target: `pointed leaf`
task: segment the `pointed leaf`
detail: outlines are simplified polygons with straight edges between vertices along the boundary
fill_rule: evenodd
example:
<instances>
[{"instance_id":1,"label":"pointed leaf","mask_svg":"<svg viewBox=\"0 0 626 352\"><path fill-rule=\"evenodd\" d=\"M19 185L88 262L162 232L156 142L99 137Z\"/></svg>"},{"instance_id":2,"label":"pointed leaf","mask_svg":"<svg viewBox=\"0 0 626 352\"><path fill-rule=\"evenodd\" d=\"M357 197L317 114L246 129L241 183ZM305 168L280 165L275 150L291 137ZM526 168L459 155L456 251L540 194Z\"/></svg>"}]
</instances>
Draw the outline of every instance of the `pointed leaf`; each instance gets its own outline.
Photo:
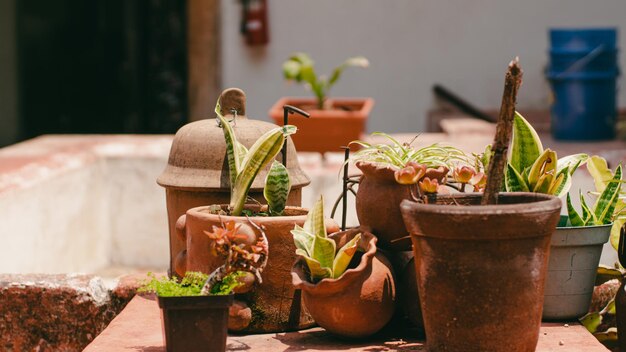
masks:
<instances>
[{"instance_id":1,"label":"pointed leaf","mask_svg":"<svg viewBox=\"0 0 626 352\"><path fill-rule=\"evenodd\" d=\"M598 192L603 192L607 183L614 177L611 171L608 167L606 160L604 158L597 156L592 156L587 163L587 169L591 176L593 177L597 193Z\"/></svg>"},{"instance_id":2,"label":"pointed leaf","mask_svg":"<svg viewBox=\"0 0 626 352\"><path fill-rule=\"evenodd\" d=\"M345 69L350 66L355 67L362 67L364 68L369 66L369 62L366 58L362 56L354 57L348 59L342 64L333 70L333 72L328 82L329 86L332 86L338 80Z\"/></svg>"},{"instance_id":3,"label":"pointed leaf","mask_svg":"<svg viewBox=\"0 0 626 352\"><path fill-rule=\"evenodd\" d=\"M295 225L294 229L290 231L293 236L295 245L297 249L300 249L306 252L306 254L310 256L312 248L312 244L314 239L314 235L306 231L302 227Z\"/></svg>"},{"instance_id":4,"label":"pointed leaf","mask_svg":"<svg viewBox=\"0 0 626 352\"><path fill-rule=\"evenodd\" d=\"M240 148L233 129L229 122L225 119L221 113L221 107L219 99L218 100L215 109L217 116L224 134L226 146L228 166L229 166L229 174L231 193L232 194L237 176L238 176L241 170L241 159L239 156Z\"/></svg>"},{"instance_id":5,"label":"pointed leaf","mask_svg":"<svg viewBox=\"0 0 626 352\"><path fill-rule=\"evenodd\" d=\"M258 139L252 146L248 152L242 163L240 172L235 181L235 185L231 194L231 203L230 201L231 214L236 216L240 215L246 200L249 189L253 181L261 169L268 165L280 151L286 137L296 132L296 127L291 125L284 126L275 128L267 132Z\"/></svg>"},{"instance_id":6,"label":"pointed leaf","mask_svg":"<svg viewBox=\"0 0 626 352\"><path fill-rule=\"evenodd\" d=\"M554 195L558 197L561 197L568 193L571 187L572 183L572 182L571 176L567 169L563 169L557 176L557 179L561 177L562 175L562 180L560 181L560 185L553 190L550 194Z\"/></svg>"},{"instance_id":7,"label":"pointed leaf","mask_svg":"<svg viewBox=\"0 0 626 352\"><path fill-rule=\"evenodd\" d=\"M581 217L585 225L595 224L596 222L595 216L587 204L585 199L581 190L579 190L580 204L581 204L582 212L582 217Z\"/></svg>"},{"instance_id":8,"label":"pointed leaf","mask_svg":"<svg viewBox=\"0 0 626 352\"><path fill-rule=\"evenodd\" d=\"M357 250L357 244L361 237L361 234L357 234L354 238L347 243L341 248L340 248L335 257L333 264L333 278L338 278L344 273Z\"/></svg>"},{"instance_id":9,"label":"pointed leaf","mask_svg":"<svg viewBox=\"0 0 626 352\"><path fill-rule=\"evenodd\" d=\"M336 245L334 241L326 237L316 236L314 237L311 255L315 259L319 262L322 267L327 268L332 271L335 254Z\"/></svg>"},{"instance_id":10,"label":"pointed leaf","mask_svg":"<svg viewBox=\"0 0 626 352\"><path fill-rule=\"evenodd\" d=\"M324 220L324 212L323 207L324 201L321 195L307 215L307 218L304 224L304 230L314 235L315 236L326 237L326 232Z\"/></svg>"},{"instance_id":11,"label":"pointed leaf","mask_svg":"<svg viewBox=\"0 0 626 352\"><path fill-rule=\"evenodd\" d=\"M547 192L547 194L553 194L558 193L565 180L566 175L563 173L558 173L556 177L552 182Z\"/></svg>"},{"instance_id":12,"label":"pointed leaf","mask_svg":"<svg viewBox=\"0 0 626 352\"><path fill-rule=\"evenodd\" d=\"M301 256L306 261L311 277L311 281L316 282L325 278L330 278L332 275L330 267L322 267L319 261L308 256L303 250L297 249L296 254Z\"/></svg>"},{"instance_id":13,"label":"pointed leaf","mask_svg":"<svg viewBox=\"0 0 626 352\"><path fill-rule=\"evenodd\" d=\"M582 154L575 154L563 157L558 160L557 165L557 171L560 172L564 168L568 168L570 175L573 175L574 171L580 166L585 165L589 157L587 154L580 153Z\"/></svg>"},{"instance_id":14,"label":"pointed leaf","mask_svg":"<svg viewBox=\"0 0 626 352\"><path fill-rule=\"evenodd\" d=\"M522 115L517 112L515 114L512 141L512 145L510 149L510 158L512 166L517 170L523 170L527 167L531 166L543 151L543 147L540 138L534 129Z\"/></svg>"},{"instance_id":15,"label":"pointed leaf","mask_svg":"<svg viewBox=\"0 0 626 352\"><path fill-rule=\"evenodd\" d=\"M281 163L274 160L269 173L267 173L264 190L264 197L267 201L270 215L282 215L283 211L285 208L291 185L287 168Z\"/></svg>"},{"instance_id":16,"label":"pointed leaf","mask_svg":"<svg viewBox=\"0 0 626 352\"><path fill-rule=\"evenodd\" d=\"M554 176L552 173L548 173L541 175L541 176L533 189L533 192L538 193L544 193L544 194L548 192L552 183Z\"/></svg>"},{"instance_id":17,"label":"pointed leaf","mask_svg":"<svg viewBox=\"0 0 626 352\"><path fill-rule=\"evenodd\" d=\"M619 240L621 229L624 224L626 224L626 217L618 217L618 218L614 220L612 227L611 226L610 242L612 246L615 250L618 250L619 244Z\"/></svg>"},{"instance_id":18,"label":"pointed leaf","mask_svg":"<svg viewBox=\"0 0 626 352\"><path fill-rule=\"evenodd\" d=\"M572 226L584 226L584 221L583 221L578 213L573 206L571 202L571 199L569 194L567 194L567 208L569 220Z\"/></svg>"},{"instance_id":19,"label":"pointed leaf","mask_svg":"<svg viewBox=\"0 0 626 352\"><path fill-rule=\"evenodd\" d=\"M619 199L619 195L621 187L622 168L620 164L616 169L615 174L611 182L608 183L598 199L594 207L594 212L596 219L596 223L598 225L611 223L613 217L613 213Z\"/></svg>"},{"instance_id":20,"label":"pointed leaf","mask_svg":"<svg viewBox=\"0 0 626 352\"><path fill-rule=\"evenodd\" d=\"M532 166L529 173L527 180L529 187L530 188L534 189L542 176L548 174L556 169L557 160L555 152L547 148L535 161Z\"/></svg>"},{"instance_id":21,"label":"pointed leaf","mask_svg":"<svg viewBox=\"0 0 626 352\"><path fill-rule=\"evenodd\" d=\"M519 173L511 164L507 164L507 167L505 175L506 189L507 192L529 192L528 186L522 177Z\"/></svg>"}]
</instances>

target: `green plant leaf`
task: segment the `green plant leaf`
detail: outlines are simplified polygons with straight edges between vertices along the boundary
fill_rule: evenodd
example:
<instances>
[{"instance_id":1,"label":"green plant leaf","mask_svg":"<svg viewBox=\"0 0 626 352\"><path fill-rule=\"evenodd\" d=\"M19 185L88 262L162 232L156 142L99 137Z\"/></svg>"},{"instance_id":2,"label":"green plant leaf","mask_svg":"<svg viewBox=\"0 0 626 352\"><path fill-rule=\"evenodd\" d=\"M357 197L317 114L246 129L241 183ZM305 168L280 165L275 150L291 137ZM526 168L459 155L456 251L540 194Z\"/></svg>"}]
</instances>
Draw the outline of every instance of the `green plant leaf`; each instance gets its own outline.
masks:
<instances>
[{"instance_id":1,"label":"green plant leaf","mask_svg":"<svg viewBox=\"0 0 626 352\"><path fill-rule=\"evenodd\" d=\"M614 220L612 227L611 226L610 242L612 246L615 250L618 250L619 244L619 242L620 232L623 225L626 224L626 217L618 217L618 218Z\"/></svg>"},{"instance_id":2,"label":"green plant leaf","mask_svg":"<svg viewBox=\"0 0 626 352\"><path fill-rule=\"evenodd\" d=\"M613 177L613 174L609 168L605 159L601 157L597 156L592 156L587 163L587 169L591 176L593 177L595 186L597 192L603 192L606 185Z\"/></svg>"},{"instance_id":3,"label":"green plant leaf","mask_svg":"<svg viewBox=\"0 0 626 352\"><path fill-rule=\"evenodd\" d=\"M327 268L332 271L333 264L335 255L336 245L334 241L326 237L316 236L313 241L311 257L318 261L323 268Z\"/></svg>"},{"instance_id":4,"label":"green plant leaf","mask_svg":"<svg viewBox=\"0 0 626 352\"><path fill-rule=\"evenodd\" d=\"M569 193L567 195L567 208L569 220L572 226L583 226L586 224L585 223L580 216L573 206L571 202L571 199Z\"/></svg>"},{"instance_id":5,"label":"green plant leaf","mask_svg":"<svg viewBox=\"0 0 626 352\"><path fill-rule=\"evenodd\" d=\"M529 188L533 189L534 192L541 193L546 193L544 192L535 191L536 186L541 178L545 179L544 175L549 175L551 172L554 176L554 170L556 170L557 160L556 152L549 149L546 149L535 161L532 165L527 178L527 181Z\"/></svg>"},{"instance_id":6,"label":"green plant leaf","mask_svg":"<svg viewBox=\"0 0 626 352\"><path fill-rule=\"evenodd\" d=\"M322 267L321 263L317 260L308 256L303 250L297 249L296 254L304 258L308 266L312 282L316 282L325 278L331 278L332 274L330 267Z\"/></svg>"},{"instance_id":7,"label":"green plant leaf","mask_svg":"<svg viewBox=\"0 0 626 352\"><path fill-rule=\"evenodd\" d=\"M333 278L338 278L344 273L357 250L357 245L361 237L360 233L355 236L355 237L340 248L335 257L333 264Z\"/></svg>"},{"instance_id":8,"label":"green plant leaf","mask_svg":"<svg viewBox=\"0 0 626 352\"><path fill-rule=\"evenodd\" d=\"M231 196L230 209L231 207L231 215L237 216L241 214L248 192L253 181L261 169L268 165L280 151L286 137L296 132L297 128L291 125L284 126L275 128L267 132L258 139L251 147L243 161L241 167L241 172L237 175Z\"/></svg>"},{"instance_id":9,"label":"green plant leaf","mask_svg":"<svg viewBox=\"0 0 626 352\"><path fill-rule=\"evenodd\" d=\"M369 62L366 57L360 56L349 58L343 63L334 69L332 73L328 82L329 87L335 84L340 77L344 70L348 67L360 67L365 68L369 66Z\"/></svg>"},{"instance_id":10,"label":"green plant leaf","mask_svg":"<svg viewBox=\"0 0 626 352\"><path fill-rule=\"evenodd\" d=\"M582 154L575 154L563 157L558 160L557 165L557 172L561 172L560 171L565 168L569 168L568 169L571 176L576 171L578 167L585 164L590 157L586 154L580 153Z\"/></svg>"},{"instance_id":11,"label":"green plant leaf","mask_svg":"<svg viewBox=\"0 0 626 352\"><path fill-rule=\"evenodd\" d=\"M304 224L304 230L313 235L313 236L326 237L326 232L324 220L324 213L323 206L324 202L322 196L320 196L314 205L312 209L310 209L306 220Z\"/></svg>"},{"instance_id":12,"label":"green plant leaf","mask_svg":"<svg viewBox=\"0 0 626 352\"><path fill-rule=\"evenodd\" d=\"M283 74L286 79L291 80L299 81L300 75L301 64L298 62L294 60L288 60L283 63L282 70L283 68Z\"/></svg>"},{"instance_id":13,"label":"green plant leaf","mask_svg":"<svg viewBox=\"0 0 626 352\"><path fill-rule=\"evenodd\" d=\"M298 249L305 251L308 256L312 255L311 254L313 241L314 239L314 235L308 232L301 227L296 224L293 230L290 231L293 236L296 247Z\"/></svg>"},{"instance_id":14,"label":"green plant leaf","mask_svg":"<svg viewBox=\"0 0 626 352\"><path fill-rule=\"evenodd\" d=\"M507 167L505 175L505 184L507 192L529 192L529 188L525 181L516 169L509 163L507 163Z\"/></svg>"},{"instance_id":15,"label":"green plant leaf","mask_svg":"<svg viewBox=\"0 0 626 352\"><path fill-rule=\"evenodd\" d=\"M618 269L610 267L600 264L597 270L596 280L594 285L597 286L607 282L614 279L622 280L622 272Z\"/></svg>"},{"instance_id":16,"label":"green plant leaf","mask_svg":"<svg viewBox=\"0 0 626 352\"><path fill-rule=\"evenodd\" d=\"M275 160L274 160L265 181L264 193L264 197L267 201L270 215L282 215L285 208L291 185L287 168L281 163Z\"/></svg>"},{"instance_id":17,"label":"green plant leaf","mask_svg":"<svg viewBox=\"0 0 626 352\"><path fill-rule=\"evenodd\" d=\"M622 168L620 164L616 169L615 174L610 182L608 183L595 204L593 212L595 214L596 220L598 225L612 223L613 213L619 199L619 195L621 187Z\"/></svg>"},{"instance_id":18,"label":"green plant leaf","mask_svg":"<svg viewBox=\"0 0 626 352\"><path fill-rule=\"evenodd\" d=\"M535 161L543 152L543 147L540 139L535 130L522 115L517 112L515 114L512 139L509 158L511 165L517 170L523 170L527 167L531 167Z\"/></svg>"},{"instance_id":19,"label":"green plant leaf","mask_svg":"<svg viewBox=\"0 0 626 352\"><path fill-rule=\"evenodd\" d=\"M229 169L229 174L231 193L232 194L235 186L235 182L241 170L241 161L240 154L241 148L238 143L233 129L229 122L221 115L221 107L219 99L218 100L215 109L215 113L216 113L223 131L226 145L227 158Z\"/></svg>"},{"instance_id":20,"label":"green plant leaf","mask_svg":"<svg viewBox=\"0 0 626 352\"><path fill-rule=\"evenodd\" d=\"M580 205L581 203L582 213L582 219L584 223L585 226L591 224L595 224L596 222L595 216L587 204L583 194L581 190L579 188Z\"/></svg>"},{"instance_id":21,"label":"green plant leaf","mask_svg":"<svg viewBox=\"0 0 626 352\"><path fill-rule=\"evenodd\" d=\"M558 186L556 183L549 193L558 197L561 197L568 193L571 187L572 183L571 175L567 169L563 169L557 174Z\"/></svg>"}]
</instances>

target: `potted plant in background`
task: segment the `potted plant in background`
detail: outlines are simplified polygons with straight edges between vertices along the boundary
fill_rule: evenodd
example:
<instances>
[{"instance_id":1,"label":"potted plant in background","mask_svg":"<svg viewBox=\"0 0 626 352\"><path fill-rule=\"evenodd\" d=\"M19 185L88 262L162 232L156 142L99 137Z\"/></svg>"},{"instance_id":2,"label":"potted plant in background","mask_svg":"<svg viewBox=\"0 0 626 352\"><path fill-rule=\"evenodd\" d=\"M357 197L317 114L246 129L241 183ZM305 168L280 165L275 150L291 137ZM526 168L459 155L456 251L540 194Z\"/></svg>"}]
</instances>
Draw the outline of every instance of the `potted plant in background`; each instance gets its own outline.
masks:
<instances>
[{"instance_id":1,"label":"potted plant in background","mask_svg":"<svg viewBox=\"0 0 626 352\"><path fill-rule=\"evenodd\" d=\"M302 290L305 305L317 323L329 332L335 335L352 338L361 338L374 334L385 326L390 320L395 310L396 292L393 270L387 258L376 250L376 237L369 232L356 229L340 232L327 236L323 223L323 200L321 196L309 213L303 228L296 225L292 232L298 258L292 269L293 285Z\"/></svg>"},{"instance_id":2,"label":"potted plant in background","mask_svg":"<svg viewBox=\"0 0 626 352\"><path fill-rule=\"evenodd\" d=\"M177 263L177 272L198 271L207 273L214 270L220 264L208 250L213 244L215 240L204 235L204 229L230 222L240 225L240 234L247 234L249 241L259 235L259 230L248 224L248 218L263 228L270 244L270 257L265 274L266 280L257 290L238 296L234 306L238 312L233 314L239 318L231 320L230 329L243 332L277 332L301 329L314 325L313 320L301 303L300 293L291 286L290 268L295 260L295 249L290 232L294 225L303 225L306 220L307 209L285 206L290 188L289 174L283 164L273 160L281 150L286 136L296 133L296 127L289 125L275 128L262 135L248 150L238 142L230 124L220 113L219 100L215 110L219 122L223 130L227 148L227 158L231 189L230 204L217 204L189 209L185 215L179 219L176 227L178 236L186 242L186 250ZM260 170L266 167L270 168L266 180L264 192L268 205L252 204L247 196L250 186ZM338 231L338 227L331 219L326 222L328 232Z\"/></svg>"},{"instance_id":3,"label":"potted plant in background","mask_svg":"<svg viewBox=\"0 0 626 352\"><path fill-rule=\"evenodd\" d=\"M298 127L299 133L292 137L298 151L313 151L323 153L329 151L336 151L353 140L359 139L366 129L366 122L374 104L373 98L348 98L332 99L327 96L331 87L336 84L345 69L349 67L369 67L369 61L361 56L350 58L334 69L330 77L318 76L315 71L313 60L306 53L294 53L283 65L283 76L288 80L303 84L314 93L316 99L302 98L281 98L271 107L269 114L275 123L281 126L284 122L283 105L292 105L309 112L311 117L307 119L301 118L293 119L289 122Z\"/></svg>"},{"instance_id":4,"label":"potted plant in background","mask_svg":"<svg viewBox=\"0 0 626 352\"><path fill-rule=\"evenodd\" d=\"M268 257L268 241L262 229L252 222L248 223L258 229L261 236L252 244L248 243L248 233L241 231L241 226L231 222L218 226L213 226L212 231L204 231L205 235L213 240L211 250L213 256L224 262L209 275L197 272L187 272L179 282L176 278L157 278L153 275L137 292L144 293L156 293L161 310L163 333L167 352L208 350L215 351L225 351L230 307L233 302L234 293L243 293L251 291L256 282L262 283L261 274L267 263Z\"/></svg>"},{"instance_id":5,"label":"potted plant in background","mask_svg":"<svg viewBox=\"0 0 626 352\"><path fill-rule=\"evenodd\" d=\"M401 204L402 215L413 242L418 288L429 351L534 351L538 341L550 239L559 219L561 202L556 196L534 193L498 193L502 185L506 163L506 151L509 145L515 111L516 94L521 82L521 69L515 59L510 64L506 75L503 100L488 168L487 181L484 193L462 193L421 197L416 201L404 200ZM469 303L466 297L473 297Z\"/></svg>"}]
</instances>

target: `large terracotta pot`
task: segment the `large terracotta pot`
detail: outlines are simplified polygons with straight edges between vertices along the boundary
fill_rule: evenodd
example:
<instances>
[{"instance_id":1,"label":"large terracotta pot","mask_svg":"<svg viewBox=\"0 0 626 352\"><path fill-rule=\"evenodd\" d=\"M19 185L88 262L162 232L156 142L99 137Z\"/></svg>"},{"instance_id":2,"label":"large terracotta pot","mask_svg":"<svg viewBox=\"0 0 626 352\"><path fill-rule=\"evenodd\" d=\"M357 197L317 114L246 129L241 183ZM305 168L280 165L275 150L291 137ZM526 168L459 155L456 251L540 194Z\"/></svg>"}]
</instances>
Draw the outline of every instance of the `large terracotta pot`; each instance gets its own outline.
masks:
<instances>
[{"instance_id":1,"label":"large terracotta pot","mask_svg":"<svg viewBox=\"0 0 626 352\"><path fill-rule=\"evenodd\" d=\"M395 308L396 298L396 290L392 266L385 256L378 252L376 246L376 237L367 232L361 232L359 228L337 233L330 236L336 243L338 249L359 233L363 233L358 245L359 250L351 263L359 263L354 267L349 269L337 279L324 279L315 284L308 281L307 266L303 258L299 258L292 268L293 285L297 288L301 289L305 305L317 323L329 332L336 335L353 338L361 338L374 334L385 326L392 317Z\"/></svg>"},{"instance_id":2,"label":"large terracotta pot","mask_svg":"<svg viewBox=\"0 0 626 352\"><path fill-rule=\"evenodd\" d=\"M306 219L307 210L299 207L286 207L285 216L267 217L251 217L250 220L263 227L269 243L269 257L267 265L262 274L263 283L248 293L236 297L235 308L249 310L240 314L231 311L231 317L238 316L237 321L229 321L229 328L236 331L257 333L289 331L312 327L315 323L302 304L299 291L291 285L290 269L296 259L294 242L290 232L296 223L302 227ZM191 209L177 221L176 232L178 237L186 244L186 248L178 254L175 267L179 276L188 271L197 271L208 273L223 264L222 260L210 254L210 240L204 232L229 221L248 224L247 218L242 216L223 216L211 214L206 206ZM328 233L338 231L340 227L331 219L327 219L326 224ZM256 208L251 206L246 209Z\"/></svg>"},{"instance_id":3,"label":"large terracotta pot","mask_svg":"<svg viewBox=\"0 0 626 352\"><path fill-rule=\"evenodd\" d=\"M541 322L544 288L551 238L559 219L561 201L555 196L531 193L506 193L499 196L497 205L479 205L482 194L460 194L439 197L436 204L420 204L406 200L401 203L402 215L413 240L419 294L425 326L428 351L535 351Z\"/></svg>"},{"instance_id":4,"label":"large terracotta pot","mask_svg":"<svg viewBox=\"0 0 626 352\"><path fill-rule=\"evenodd\" d=\"M322 153L330 151L340 151L341 146L347 146L351 141L360 139L366 130L366 123L375 101L370 98L351 98L327 99L326 103L331 109L321 110L316 108L316 100L309 98L281 98L272 107L268 113L276 125L283 125L284 119L283 105L290 105L298 107L310 113L310 118L295 116L289 119L289 124L297 126L299 132L291 136L298 151L313 151Z\"/></svg>"},{"instance_id":5,"label":"large terracotta pot","mask_svg":"<svg viewBox=\"0 0 626 352\"><path fill-rule=\"evenodd\" d=\"M389 166L377 163L363 162L357 162L356 166L363 172L356 196L356 212L360 225L367 228L378 237L380 247L397 251L411 251L411 242L402 218L399 205L402 200L410 198L409 188L396 182L394 176L395 169Z\"/></svg>"}]
</instances>

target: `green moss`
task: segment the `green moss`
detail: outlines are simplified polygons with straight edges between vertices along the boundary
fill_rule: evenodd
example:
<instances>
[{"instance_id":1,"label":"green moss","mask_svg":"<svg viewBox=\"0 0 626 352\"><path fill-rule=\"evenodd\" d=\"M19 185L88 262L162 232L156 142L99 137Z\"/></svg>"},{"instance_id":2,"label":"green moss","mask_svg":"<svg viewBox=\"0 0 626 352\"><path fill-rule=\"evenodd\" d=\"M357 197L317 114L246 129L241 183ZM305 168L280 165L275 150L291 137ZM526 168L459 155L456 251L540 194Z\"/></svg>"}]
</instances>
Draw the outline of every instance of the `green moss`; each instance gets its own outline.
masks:
<instances>
[{"instance_id":1,"label":"green moss","mask_svg":"<svg viewBox=\"0 0 626 352\"><path fill-rule=\"evenodd\" d=\"M231 293L235 289L243 285L243 283L239 281L239 277L240 278L246 275L246 272L238 271L227 274L221 282L213 286L211 290L211 295L226 295Z\"/></svg>"},{"instance_id":2,"label":"green moss","mask_svg":"<svg viewBox=\"0 0 626 352\"><path fill-rule=\"evenodd\" d=\"M208 275L198 272L187 272L184 278L179 282L174 278L169 278L165 276L158 278L152 273L148 273L149 280L148 278L137 291L140 293L155 293L161 297L199 296Z\"/></svg>"}]
</instances>

